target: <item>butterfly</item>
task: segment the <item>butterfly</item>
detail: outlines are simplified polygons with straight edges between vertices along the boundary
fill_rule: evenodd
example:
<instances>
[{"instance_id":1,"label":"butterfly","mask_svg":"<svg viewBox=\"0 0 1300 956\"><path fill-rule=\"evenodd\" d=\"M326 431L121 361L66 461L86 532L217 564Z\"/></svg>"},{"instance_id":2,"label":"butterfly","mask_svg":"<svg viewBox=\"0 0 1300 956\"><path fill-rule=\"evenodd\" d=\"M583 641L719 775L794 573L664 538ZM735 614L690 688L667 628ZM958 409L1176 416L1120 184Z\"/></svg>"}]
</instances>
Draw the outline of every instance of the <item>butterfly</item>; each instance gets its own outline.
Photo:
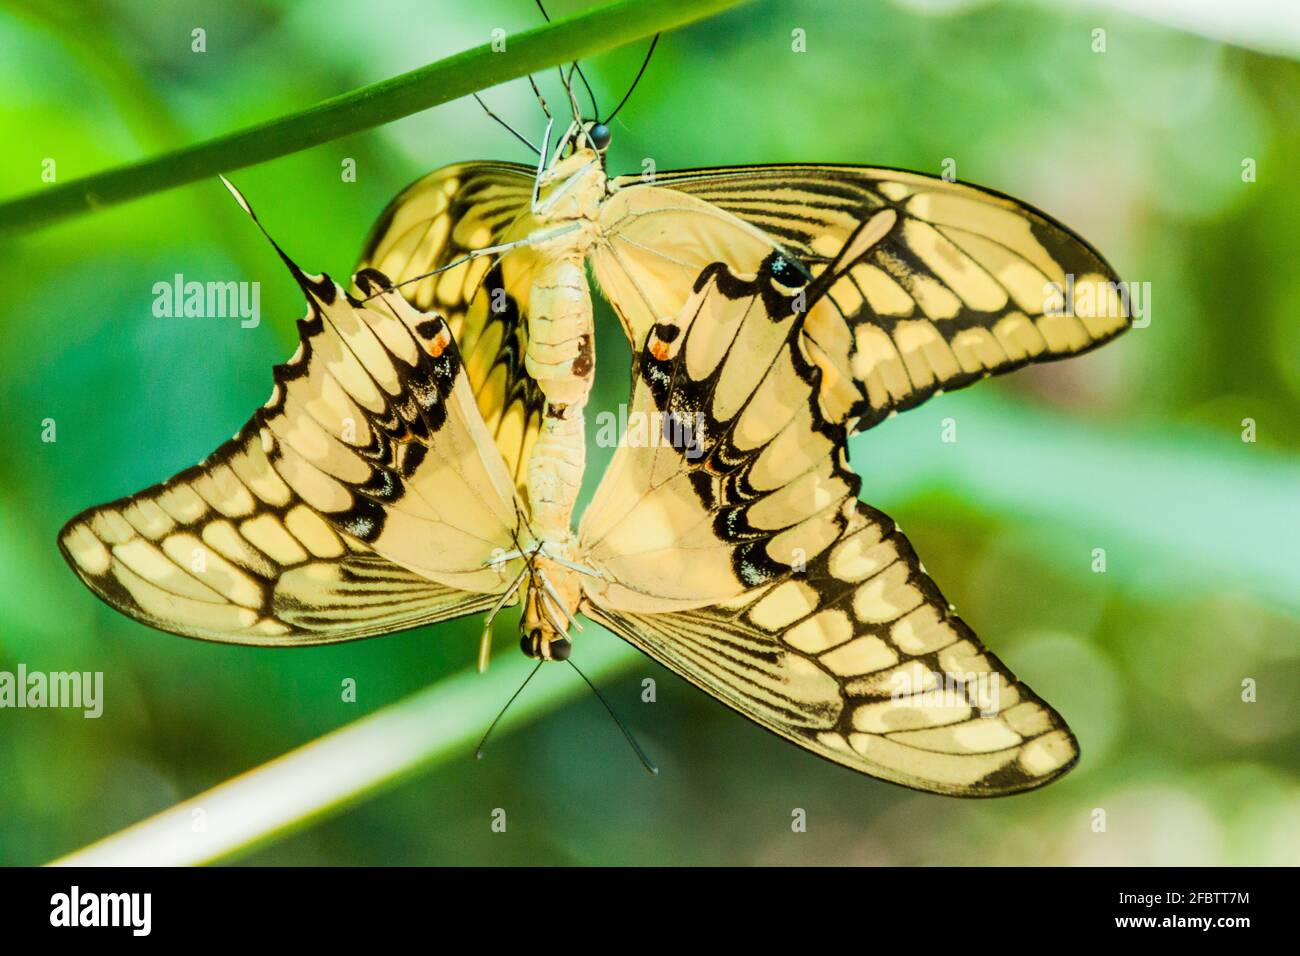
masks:
<instances>
[{"instance_id":1,"label":"butterfly","mask_svg":"<svg viewBox=\"0 0 1300 956\"><path fill-rule=\"evenodd\" d=\"M372 230L349 291L284 259L309 302L297 354L276 370L273 396L229 443L166 483L74 517L59 537L66 558L83 580L113 607L163 630L232 643L284 645L350 640L520 604L521 648L540 660L566 660L579 615L596 621L758 724L829 760L908 787L957 796L991 796L1026 790L1054 780L1076 763L1079 747L1064 721L990 653L948 604L891 518L858 500L859 481L848 463L848 436L929 397L1026 364L1082 353L1113 338L1131 322L1118 278L1092 247L1041 212L992 191L915 173L871 167L808 165L739 167L608 178L609 122L583 119L574 101L572 121L551 153L549 123L535 167L493 162L459 164L432 173L398 196ZM571 520L585 459L584 414L595 358L588 263L634 349L630 420L652 423L639 441L625 435L575 529Z\"/></svg>"}]
</instances>

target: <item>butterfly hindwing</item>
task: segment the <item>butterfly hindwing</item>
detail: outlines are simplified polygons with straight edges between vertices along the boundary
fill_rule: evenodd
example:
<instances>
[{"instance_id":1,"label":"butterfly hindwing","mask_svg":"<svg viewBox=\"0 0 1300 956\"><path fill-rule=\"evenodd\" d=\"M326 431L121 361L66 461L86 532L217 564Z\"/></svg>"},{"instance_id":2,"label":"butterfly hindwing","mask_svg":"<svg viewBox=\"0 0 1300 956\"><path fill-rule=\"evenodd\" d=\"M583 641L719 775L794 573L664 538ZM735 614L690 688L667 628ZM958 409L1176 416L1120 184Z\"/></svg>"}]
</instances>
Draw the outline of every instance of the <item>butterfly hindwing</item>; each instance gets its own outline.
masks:
<instances>
[{"instance_id":1,"label":"butterfly hindwing","mask_svg":"<svg viewBox=\"0 0 1300 956\"><path fill-rule=\"evenodd\" d=\"M820 399L825 415L863 429L932 395L1028 364L1078 354L1109 340L1130 325L1128 301L1114 272L1088 244L1042 212L992 191L915 173L871 167L790 165L724 168L663 173L650 185L633 176L615 179L606 229L607 246L595 255L597 276L616 306L633 341L639 343L658 316L675 314L703 267L717 260L739 273L752 273L772 252L783 256L790 286L804 288L803 350L823 371Z\"/></svg>"},{"instance_id":2,"label":"butterfly hindwing","mask_svg":"<svg viewBox=\"0 0 1300 956\"><path fill-rule=\"evenodd\" d=\"M888 517L857 500L859 482L845 455L847 425L823 417L817 396L822 373L803 353L793 297L770 262L748 277L716 265L704 272L678 318L652 327L641 354L628 433L639 414L657 423L656 440L624 439L578 531L584 560L602 576L585 580L587 614L673 670L761 725L828 759L893 782L941 793L986 797L1036 787L1066 771L1077 757L1077 746L1065 723L979 642L928 577L907 540Z\"/></svg>"},{"instance_id":3,"label":"butterfly hindwing","mask_svg":"<svg viewBox=\"0 0 1300 956\"><path fill-rule=\"evenodd\" d=\"M252 423L197 466L132 496L87 510L70 521L59 534L59 546L70 566L94 593L119 612L165 631L218 642L272 646L294 646L336 642L387 633L468 614L492 605L494 597L444 586L383 559L359 540L341 533L296 494L269 461L256 426Z\"/></svg>"},{"instance_id":4,"label":"butterfly hindwing","mask_svg":"<svg viewBox=\"0 0 1300 956\"><path fill-rule=\"evenodd\" d=\"M523 246L503 256L486 256L427 276L474 251L524 238L536 224L529 213L535 170L512 163L476 162L444 167L422 178L402 192L380 216L364 246L357 269L374 268L390 278L402 295L417 308L444 315L460 348L480 411L519 487L523 487L528 455L540 424L543 401L537 385L523 368L528 339L527 316L530 286L537 261L534 251Z\"/></svg>"}]
</instances>

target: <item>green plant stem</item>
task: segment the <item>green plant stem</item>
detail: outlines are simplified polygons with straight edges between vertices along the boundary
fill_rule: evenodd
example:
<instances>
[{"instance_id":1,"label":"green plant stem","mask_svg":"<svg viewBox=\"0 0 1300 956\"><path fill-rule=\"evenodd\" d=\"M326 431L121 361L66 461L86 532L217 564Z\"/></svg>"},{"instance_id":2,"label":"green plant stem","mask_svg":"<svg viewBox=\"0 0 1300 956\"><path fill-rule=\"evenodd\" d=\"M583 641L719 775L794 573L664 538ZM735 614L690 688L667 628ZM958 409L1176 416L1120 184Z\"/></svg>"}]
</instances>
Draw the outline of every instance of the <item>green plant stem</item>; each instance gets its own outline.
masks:
<instances>
[{"instance_id":1,"label":"green plant stem","mask_svg":"<svg viewBox=\"0 0 1300 956\"><path fill-rule=\"evenodd\" d=\"M470 671L449 678L59 860L54 865L97 866L169 866L206 864L241 853L406 779L410 774L459 759L462 773L475 773L473 748L509 696L518 688L534 663L512 649L493 661L486 675ZM572 668L547 665L504 716L496 732L503 733L590 691ZM608 681L644 658L613 636L589 624L578 648L583 669L593 681ZM626 760L634 766L637 758L629 748ZM619 733L611 722L608 733Z\"/></svg>"},{"instance_id":2,"label":"green plant stem","mask_svg":"<svg viewBox=\"0 0 1300 956\"><path fill-rule=\"evenodd\" d=\"M506 38L504 52L493 51L491 42L402 75L343 94L293 114L162 155L35 192L0 204L0 233L12 233L269 160L373 127L559 63L584 57L710 16L747 0L618 0L612 3Z\"/></svg>"}]
</instances>

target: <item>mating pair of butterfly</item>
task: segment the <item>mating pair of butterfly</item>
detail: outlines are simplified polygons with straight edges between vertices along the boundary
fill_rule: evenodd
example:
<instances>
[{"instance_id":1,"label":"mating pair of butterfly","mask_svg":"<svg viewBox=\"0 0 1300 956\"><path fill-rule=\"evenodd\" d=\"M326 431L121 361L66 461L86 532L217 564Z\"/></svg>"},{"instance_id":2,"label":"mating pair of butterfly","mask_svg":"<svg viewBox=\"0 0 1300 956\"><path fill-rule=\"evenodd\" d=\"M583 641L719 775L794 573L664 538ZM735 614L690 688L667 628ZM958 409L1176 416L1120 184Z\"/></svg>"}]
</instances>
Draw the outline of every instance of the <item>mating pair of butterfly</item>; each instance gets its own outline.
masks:
<instances>
[{"instance_id":1,"label":"mating pair of butterfly","mask_svg":"<svg viewBox=\"0 0 1300 956\"><path fill-rule=\"evenodd\" d=\"M1066 723L984 647L943 597L892 520L861 502L847 452L848 436L931 396L1026 364L1081 353L1115 336L1130 323L1110 267L1085 242L1042 213L988 190L920 174L872 167L812 165L734 167L606 178L607 124L583 120L575 105L573 121L551 154L548 129L536 167L481 161L436 170L399 195L371 233L350 292L283 259L309 302L297 353L275 369L273 395L240 432L201 463L159 485L74 517L58 539L69 564L95 593L121 612L167 632L241 645L296 646L351 640L520 604L523 650L543 660L564 659L580 613L767 729L844 766L917 789L960 796L995 796L1040 786L1070 769L1079 751ZM584 410L595 366L588 263L620 319L635 356L630 414L658 424L662 440L620 443L574 533L571 518L584 463ZM1073 286L1109 290L1087 303L1047 292Z\"/></svg>"}]
</instances>

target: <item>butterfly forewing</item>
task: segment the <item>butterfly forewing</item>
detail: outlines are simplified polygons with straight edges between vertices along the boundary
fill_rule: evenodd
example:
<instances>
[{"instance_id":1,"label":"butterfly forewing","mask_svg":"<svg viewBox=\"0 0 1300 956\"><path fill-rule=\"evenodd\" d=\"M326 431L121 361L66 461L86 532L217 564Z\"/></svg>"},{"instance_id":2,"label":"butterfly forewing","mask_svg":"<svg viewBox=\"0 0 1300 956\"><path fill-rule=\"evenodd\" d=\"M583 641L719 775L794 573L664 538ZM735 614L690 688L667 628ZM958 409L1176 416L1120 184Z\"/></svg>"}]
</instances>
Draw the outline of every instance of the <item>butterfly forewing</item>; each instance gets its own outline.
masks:
<instances>
[{"instance_id":1,"label":"butterfly forewing","mask_svg":"<svg viewBox=\"0 0 1300 956\"><path fill-rule=\"evenodd\" d=\"M804 289L803 349L823 373L819 398L825 415L864 429L897 410L915 406L931 395L1030 363L1080 354L1110 339L1130 325L1128 301L1114 272L1088 244L1043 213L993 191L914 173L869 167L835 166L757 166L663 173L652 185L630 176L613 180L614 199L638 208L640 215L609 218L607 254L597 257L597 276L613 298L633 341L639 343L657 318L674 314L692 290L700 257L714 256L737 273L752 273L763 256L774 251L791 261L786 281ZM759 251L752 246L756 235L765 241Z\"/></svg>"}]
</instances>

